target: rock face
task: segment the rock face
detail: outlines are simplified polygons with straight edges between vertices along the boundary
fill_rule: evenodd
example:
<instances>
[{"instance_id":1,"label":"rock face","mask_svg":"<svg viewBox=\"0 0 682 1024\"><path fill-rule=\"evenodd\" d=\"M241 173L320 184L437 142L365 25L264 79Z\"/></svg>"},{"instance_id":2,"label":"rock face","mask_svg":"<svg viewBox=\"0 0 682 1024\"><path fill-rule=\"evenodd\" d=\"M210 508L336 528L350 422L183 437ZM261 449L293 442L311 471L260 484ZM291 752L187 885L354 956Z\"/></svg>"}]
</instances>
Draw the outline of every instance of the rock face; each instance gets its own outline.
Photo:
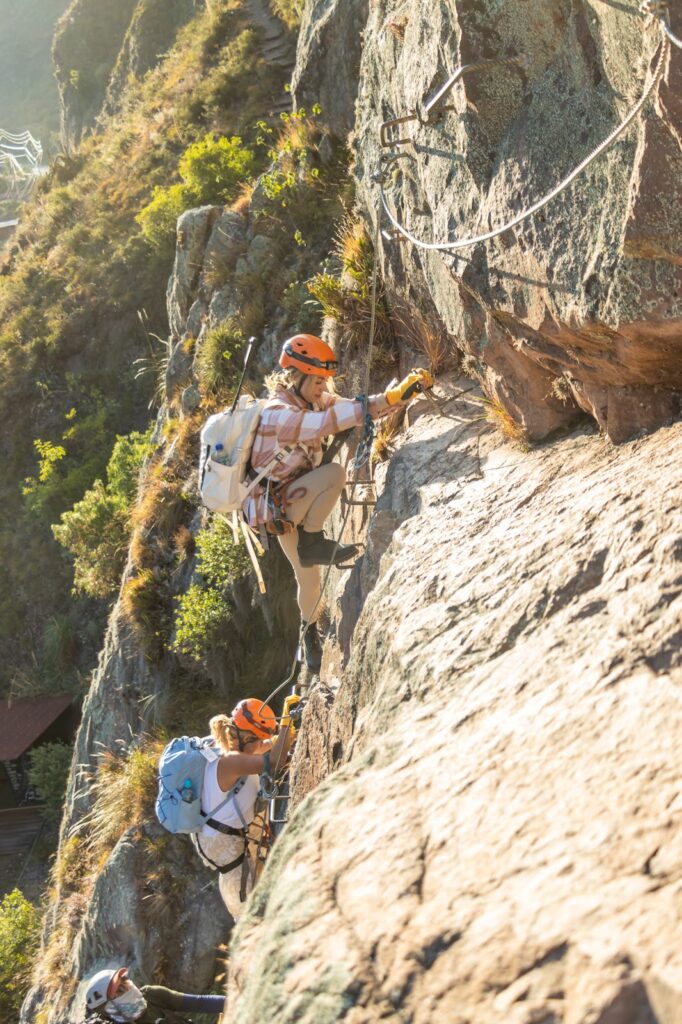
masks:
<instances>
[{"instance_id":1,"label":"rock face","mask_svg":"<svg viewBox=\"0 0 682 1024\"><path fill-rule=\"evenodd\" d=\"M98 115L105 109L110 113L114 110L130 74L140 78L157 63L160 56L171 46L179 27L190 19L196 8L195 0L119 0L114 5L99 0L73 0L59 23L52 48L61 105L61 127L63 144L69 149L77 147L85 131L93 126Z\"/></svg>"},{"instance_id":2,"label":"rock face","mask_svg":"<svg viewBox=\"0 0 682 1024\"><path fill-rule=\"evenodd\" d=\"M182 713L193 714L198 701L208 709L197 729L205 732L210 714L230 709L246 687L255 692L287 673L298 627L298 613L291 598L291 571L276 546L265 556L268 596L260 596L250 577L233 582L230 594L233 613L226 627L225 645L202 669L168 651L173 603L194 578L195 560L191 552L179 567L167 550L157 555L145 615L154 619L156 640L145 639L131 623L125 600L126 587L145 571L130 558L123 579L122 595L112 612L98 669L91 681L78 734L60 838L59 864L73 862L72 845L88 834L102 757L127 755L163 729L177 735L190 728ZM134 977L147 984L162 977L180 991L210 991L216 974L216 959L229 934L231 921L217 892L217 875L203 867L186 837L167 835L152 816L126 830L105 856L85 904L80 881L69 884L69 868L61 868L48 912L36 979L22 1009L21 1024L66 1024L83 1019L84 981L99 969L128 964ZM225 319L228 284L216 284L213 277L229 275L242 252L249 251L244 218L219 206L189 211L179 219L176 257L167 292L171 356L165 377L168 402L177 397L182 415L192 415L201 396L192 382L192 358L182 346L191 337L197 355L207 331ZM188 507L198 507L197 476L198 447L178 470L173 445L164 440L163 428L170 408L164 404L159 413L157 428L158 458L167 475L181 472ZM61 956L52 973L58 984L47 984L46 968L54 959L57 948ZM203 524L202 511L196 511L187 531L195 534ZM262 259L264 246L257 235L250 245ZM144 541L149 548L154 528L149 526ZM141 495L151 485L143 473ZM232 288L233 301L238 307L241 295ZM158 641L161 629L166 631L165 646Z\"/></svg>"},{"instance_id":3,"label":"rock face","mask_svg":"<svg viewBox=\"0 0 682 1024\"><path fill-rule=\"evenodd\" d=\"M682 379L682 226L680 201L682 112L678 97L682 71L682 52L673 48L652 98L643 113L607 153L536 216L491 241L453 253L421 250L406 242L385 248L390 277L418 308L433 306L490 396L512 414L532 439L573 424L582 409L617 442L670 420L678 413ZM447 0L427 8L419 2L373 2L364 34L356 123L357 177L369 217L375 220L380 191L373 177L380 164L380 122L414 113L459 66L496 58L520 57L520 66L495 66L465 74L447 99L453 109L430 125L414 120L389 132L390 137L410 140L391 149L400 155L386 175L385 191L390 210L417 238L431 242L473 236L501 225L546 194L606 137L638 100L662 36L656 24L648 27L634 5L537 0L469 3ZM328 4L321 4L315 25L305 33L311 39L323 31ZM321 43L313 54L318 63L326 53ZM680 14L672 11L674 29L681 30ZM310 46L303 44L298 60L304 60Z\"/></svg>"},{"instance_id":4,"label":"rock face","mask_svg":"<svg viewBox=\"0 0 682 1024\"><path fill-rule=\"evenodd\" d=\"M337 138L344 139L354 126L354 108L357 94L360 60L362 52L362 34L368 15L368 0L310 0L305 6L299 36L296 64L292 80L292 89L297 107L303 107L309 110L317 103L321 106L325 121Z\"/></svg>"},{"instance_id":5,"label":"rock face","mask_svg":"<svg viewBox=\"0 0 682 1024\"><path fill-rule=\"evenodd\" d=\"M675 753L682 742L680 596L682 589L680 425L615 450L589 430L526 454L499 443L480 423L480 406L467 394L449 402L441 419L428 410L407 432L380 483L373 554L346 587L345 615L357 617L350 659L340 675L341 655L328 646L323 679L306 712L295 772L297 810L277 846L232 948L227 1022L434 1022L509 1024L678 1024L682 995L679 770Z\"/></svg>"}]
</instances>

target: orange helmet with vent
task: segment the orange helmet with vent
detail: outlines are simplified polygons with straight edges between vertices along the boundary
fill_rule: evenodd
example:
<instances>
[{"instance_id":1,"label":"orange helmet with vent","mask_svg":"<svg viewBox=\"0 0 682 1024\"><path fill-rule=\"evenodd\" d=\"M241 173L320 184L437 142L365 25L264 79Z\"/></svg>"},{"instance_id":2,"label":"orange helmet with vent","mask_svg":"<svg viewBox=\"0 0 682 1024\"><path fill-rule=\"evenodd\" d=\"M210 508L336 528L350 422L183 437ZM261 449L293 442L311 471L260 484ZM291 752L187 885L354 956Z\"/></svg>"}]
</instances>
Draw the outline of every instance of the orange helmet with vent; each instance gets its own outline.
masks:
<instances>
[{"instance_id":1,"label":"orange helmet with vent","mask_svg":"<svg viewBox=\"0 0 682 1024\"><path fill-rule=\"evenodd\" d=\"M285 341L280 357L279 363L282 368L293 368L306 375L314 375L326 378L335 376L338 371L338 364L335 354L329 345L318 337L307 334L298 334Z\"/></svg>"},{"instance_id":2,"label":"orange helmet with vent","mask_svg":"<svg viewBox=\"0 0 682 1024\"><path fill-rule=\"evenodd\" d=\"M250 698L239 702L232 712L231 717L234 724L238 729L250 732L259 738L266 739L275 735L277 731L277 722L275 714L270 707L258 699Z\"/></svg>"}]
</instances>

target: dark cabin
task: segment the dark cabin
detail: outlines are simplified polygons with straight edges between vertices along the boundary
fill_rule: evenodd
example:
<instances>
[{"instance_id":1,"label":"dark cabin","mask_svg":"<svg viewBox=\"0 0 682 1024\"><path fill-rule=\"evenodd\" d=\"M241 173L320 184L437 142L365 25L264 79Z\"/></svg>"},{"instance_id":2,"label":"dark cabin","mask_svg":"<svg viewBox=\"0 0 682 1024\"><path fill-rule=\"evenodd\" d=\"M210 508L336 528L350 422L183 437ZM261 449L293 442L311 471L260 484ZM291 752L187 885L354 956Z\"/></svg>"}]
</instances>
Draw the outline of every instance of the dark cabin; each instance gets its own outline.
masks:
<instances>
[{"instance_id":1,"label":"dark cabin","mask_svg":"<svg viewBox=\"0 0 682 1024\"><path fill-rule=\"evenodd\" d=\"M0 810L38 803L38 796L31 788L28 781L29 755L32 750L44 743L57 741L72 742L77 724L77 714L71 694L0 701Z\"/></svg>"}]
</instances>

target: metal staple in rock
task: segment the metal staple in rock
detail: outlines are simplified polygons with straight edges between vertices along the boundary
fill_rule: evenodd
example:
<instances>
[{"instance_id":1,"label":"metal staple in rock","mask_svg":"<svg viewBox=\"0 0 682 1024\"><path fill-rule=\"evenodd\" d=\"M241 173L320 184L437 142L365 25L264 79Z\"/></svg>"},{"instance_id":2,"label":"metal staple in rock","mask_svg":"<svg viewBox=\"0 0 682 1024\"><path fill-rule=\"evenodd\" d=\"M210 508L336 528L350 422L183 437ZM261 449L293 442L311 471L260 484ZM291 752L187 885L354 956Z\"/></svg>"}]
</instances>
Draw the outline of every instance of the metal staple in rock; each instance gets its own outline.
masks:
<instances>
[{"instance_id":1,"label":"metal staple in rock","mask_svg":"<svg viewBox=\"0 0 682 1024\"><path fill-rule=\"evenodd\" d=\"M651 80L639 100L619 125L568 175L553 189L539 200L503 225L482 234L455 241L427 242L418 238L410 232L398 221L389 208L384 189L387 165L395 163L403 154L393 153L381 158L376 178L379 184L381 205L389 220L402 237L421 249L437 251L450 251L464 248L490 240L517 226L536 213L562 192L584 171L615 142L642 110L661 78L670 49L670 43L682 49L682 41L671 32L666 12L667 5L646 0L640 7L641 13L653 17L658 21L662 31L662 41L658 58Z\"/></svg>"}]
</instances>

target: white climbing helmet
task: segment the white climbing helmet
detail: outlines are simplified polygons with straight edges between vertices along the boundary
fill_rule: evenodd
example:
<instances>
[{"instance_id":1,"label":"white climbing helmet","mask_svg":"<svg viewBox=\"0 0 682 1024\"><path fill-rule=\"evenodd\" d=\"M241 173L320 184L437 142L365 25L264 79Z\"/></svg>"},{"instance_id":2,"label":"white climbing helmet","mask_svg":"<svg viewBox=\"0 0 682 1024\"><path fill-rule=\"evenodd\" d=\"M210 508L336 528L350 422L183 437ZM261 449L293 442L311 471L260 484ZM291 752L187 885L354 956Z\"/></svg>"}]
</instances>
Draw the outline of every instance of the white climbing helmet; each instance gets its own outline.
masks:
<instances>
[{"instance_id":1,"label":"white climbing helmet","mask_svg":"<svg viewBox=\"0 0 682 1024\"><path fill-rule=\"evenodd\" d=\"M98 971L90 980L86 992L86 1005L88 1010L93 1010L105 1004L109 998L108 994L112 987L112 983L127 975L127 968L120 968L115 970L111 969Z\"/></svg>"}]
</instances>

